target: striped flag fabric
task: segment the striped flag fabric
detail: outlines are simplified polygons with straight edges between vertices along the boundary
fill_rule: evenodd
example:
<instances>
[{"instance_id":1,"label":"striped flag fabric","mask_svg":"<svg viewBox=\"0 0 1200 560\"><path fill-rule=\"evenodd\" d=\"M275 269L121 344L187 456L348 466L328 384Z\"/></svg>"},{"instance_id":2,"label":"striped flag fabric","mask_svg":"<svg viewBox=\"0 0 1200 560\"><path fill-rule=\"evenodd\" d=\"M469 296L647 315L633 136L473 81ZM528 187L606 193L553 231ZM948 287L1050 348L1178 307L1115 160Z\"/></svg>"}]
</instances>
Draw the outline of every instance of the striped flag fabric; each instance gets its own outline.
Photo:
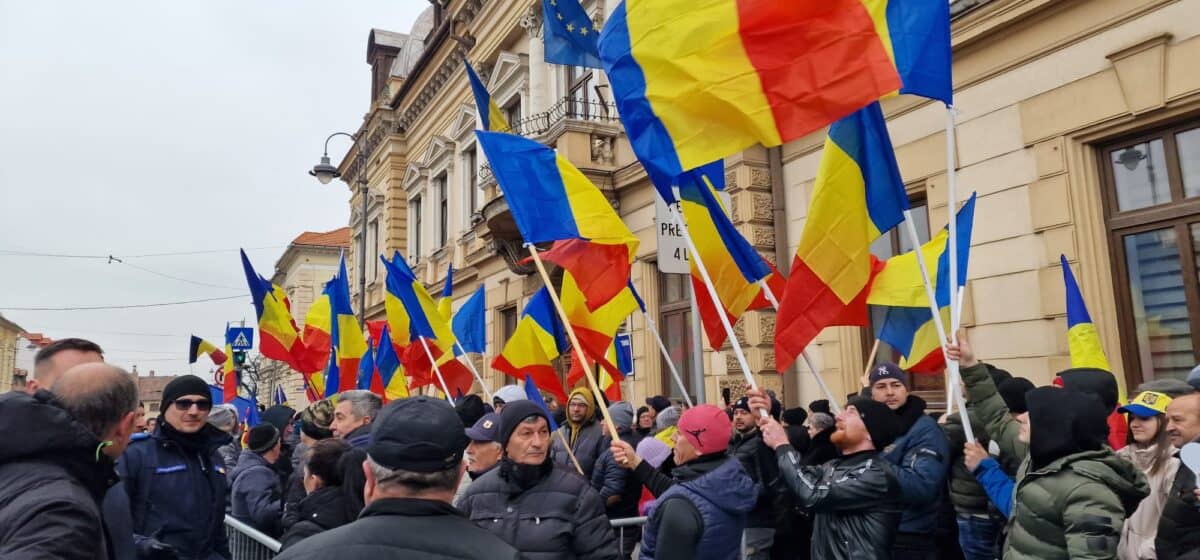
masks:
<instances>
[{"instance_id":1,"label":"striped flag fabric","mask_svg":"<svg viewBox=\"0 0 1200 560\"><path fill-rule=\"evenodd\" d=\"M348 276L343 256L340 262L338 273L326 284L331 313L331 354L324 379L326 399L339 392L356 389L359 367L369 351L365 336L352 309L348 280Z\"/></svg>"},{"instance_id":2,"label":"striped flag fabric","mask_svg":"<svg viewBox=\"0 0 1200 560\"><path fill-rule=\"evenodd\" d=\"M191 335L189 347L189 353L188 364L194 363L197 361L200 354L208 354L215 365L222 365L227 360L227 355L215 345L195 335Z\"/></svg>"},{"instance_id":3,"label":"striped flag fabric","mask_svg":"<svg viewBox=\"0 0 1200 560\"><path fill-rule=\"evenodd\" d=\"M493 359L492 367L517 379L531 378L537 382L537 386L552 393L563 402L567 402L567 396L560 382L552 361L568 349L566 332L558 317L547 288L543 287L535 293L522 311L516 329L504 346L502 352Z\"/></svg>"},{"instance_id":4,"label":"striped flag fabric","mask_svg":"<svg viewBox=\"0 0 1200 560\"><path fill-rule=\"evenodd\" d=\"M383 400L387 402L393 400L409 397L408 382L391 337L390 329L385 326L375 356L375 364L383 389Z\"/></svg>"},{"instance_id":5,"label":"striped flag fabric","mask_svg":"<svg viewBox=\"0 0 1200 560\"><path fill-rule=\"evenodd\" d=\"M464 58L464 64L474 99L476 103L477 115L481 129L487 131L506 132L510 130L510 125L507 121L502 110L492 99L490 94L471 65Z\"/></svg>"},{"instance_id":6,"label":"striped flag fabric","mask_svg":"<svg viewBox=\"0 0 1200 560\"><path fill-rule=\"evenodd\" d=\"M298 371L310 371L305 364L306 349L290 311L290 303L283 289L273 284L257 273L243 250L241 256L243 267L255 309L261 340L258 348L264 357L284 362Z\"/></svg>"}]
</instances>

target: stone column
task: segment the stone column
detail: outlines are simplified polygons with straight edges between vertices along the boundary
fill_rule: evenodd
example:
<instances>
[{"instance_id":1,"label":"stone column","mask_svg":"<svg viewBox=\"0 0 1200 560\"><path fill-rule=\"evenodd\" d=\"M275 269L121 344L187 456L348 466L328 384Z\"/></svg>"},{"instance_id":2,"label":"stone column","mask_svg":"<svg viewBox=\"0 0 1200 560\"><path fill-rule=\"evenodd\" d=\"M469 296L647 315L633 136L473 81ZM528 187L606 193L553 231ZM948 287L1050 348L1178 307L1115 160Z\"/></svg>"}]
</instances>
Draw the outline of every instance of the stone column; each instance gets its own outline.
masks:
<instances>
[{"instance_id":1,"label":"stone column","mask_svg":"<svg viewBox=\"0 0 1200 560\"><path fill-rule=\"evenodd\" d=\"M529 82L528 87L529 97L526 101L526 116L545 111L548 107L550 80L552 68L544 60L544 47L542 37L542 17L540 5L530 7L519 21L519 25L526 31L528 42L528 59L529 69L528 76Z\"/></svg>"}]
</instances>

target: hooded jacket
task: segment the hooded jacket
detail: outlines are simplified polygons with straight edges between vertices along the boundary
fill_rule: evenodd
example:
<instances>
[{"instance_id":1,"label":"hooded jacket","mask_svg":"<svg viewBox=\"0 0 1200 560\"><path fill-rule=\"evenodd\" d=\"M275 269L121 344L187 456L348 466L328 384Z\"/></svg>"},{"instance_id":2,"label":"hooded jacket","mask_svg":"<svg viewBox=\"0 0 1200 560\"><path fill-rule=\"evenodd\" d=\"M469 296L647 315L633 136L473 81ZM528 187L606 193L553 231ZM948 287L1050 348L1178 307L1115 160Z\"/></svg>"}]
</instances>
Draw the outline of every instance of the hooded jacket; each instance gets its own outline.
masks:
<instances>
[{"instance_id":1,"label":"hooded jacket","mask_svg":"<svg viewBox=\"0 0 1200 560\"><path fill-rule=\"evenodd\" d=\"M745 433L734 430L728 449L729 455L739 460L744 470L758 486L759 492L756 503L747 521L747 527L758 528L772 528L775 517L773 493L768 490L776 484L778 477L778 467L774 451L763 442L761 433L756 427Z\"/></svg>"},{"instance_id":2,"label":"hooded jacket","mask_svg":"<svg viewBox=\"0 0 1200 560\"><path fill-rule=\"evenodd\" d=\"M675 482L650 505L647 512L648 520L644 531L640 557L646 560L684 558L721 560L738 557L742 532L746 526L746 516L754 508L759 486L746 473L737 459L720 456L702 458L677 467L672 472Z\"/></svg>"},{"instance_id":3,"label":"hooded jacket","mask_svg":"<svg viewBox=\"0 0 1200 560\"><path fill-rule=\"evenodd\" d=\"M210 560L230 558L224 523L227 495L224 463L216 449L230 441L229 435L208 424L195 434L184 435L174 431L161 416L155 431L150 437L132 442L118 462L118 470L130 500L135 544L142 550L154 539L174 547L182 558Z\"/></svg>"},{"instance_id":4,"label":"hooded jacket","mask_svg":"<svg viewBox=\"0 0 1200 560\"><path fill-rule=\"evenodd\" d=\"M1115 558L1122 526L1149 491L1144 476L1130 463L1118 457L1107 445L1107 413L1098 398L1074 390L1043 387L1027 393L1030 427L1029 456L1018 471L1004 557L1011 560L1042 559Z\"/></svg>"},{"instance_id":5,"label":"hooded jacket","mask_svg":"<svg viewBox=\"0 0 1200 560\"><path fill-rule=\"evenodd\" d=\"M960 413L954 413L947 416L941 428L947 439L950 462L949 479L949 496L956 513L963 515L968 514L987 514L991 509L987 493L976 477L966 466L963 459L963 450L966 438ZM986 449L990 442L983 424L971 414L973 434L982 446Z\"/></svg>"},{"instance_id":6,"label":"hooded jacket","mask_svg":"<svg viewBox=\"0 0 1200 560\"><path fill-rule=\"evenodd\" d=\"M1155 538L1155 550L1159 560L1200 560L1200 506L1194 494L1197 484L1195 474L1185 466L1180 466L1168 492Z\"/></svg>"},{"instance_id":7,"label":"hooded jacket","mask_svg":"<svg viewBox=\"0 0 1200 560\"><path fill-rule=\"evenodd\" d=\"M800 457L789 444L776 448L781 481L796 498L796 505L813 516L811 558L818 560L856 560L890 558L893 541L901 518L900 485L895 473L895 467L876 451L865 451L841 457L817 466L804 466Z\"/></svg>"},{"instance_id":8,"label":"hooded jacket","mask_svg":"<svg viewBox=\"0 0 1200 560\"><path fill-rule=\"evenodd\" d=\"M1109 428L1108 443L1114 450L1121 449L1127 444L1128 426L1124 415L1116 411L1119 399L1119 392L1118 383L1114 375L1107 370L1096 368L1071 368L1058 373L1055 380L1055 385L1094 395L1099 398L1106 410L1106 422Z\"/></svg>"},{"instance_id":9,"label":"hooded jacket","mask_svg":"<svg viewBox=\"0 0 1200 560\"><path fill-rule=\"evenodd\" d=\"M297 522L289 528L281 538L281 549L286 549L306 538L331 529L336 528L354 521L354 517L346 508L344 492L340 486L327 486L318 489L301 500L296 506Z\"/></svg>"},{"instance_id":10,"label":"hooded jacket","mask_svg":"<svg viewBox=\"0 0 1200 560\"><path fill-rule=\"evenodd\" d=\"M282 493L275 470L261 455L247 449L242 451L237 464L230 477L232 481L231 502L231 514L236 518L269 535L274 536L281 534Z\"/></svg>"},{"instance_id":11,"label":"hooded jacket","mask_svg":"<svg viewBox=\"0 0 1200 560\"><path fill-rule=\"evenodd\" d=\"M39 390L33 397L19 391L0 395L0 433L10 434L0 449L0 532L0 558L107 559L111 556L101 517L101 503L106 492L116 479L112 461L97 449L101 442L83 426L74 420L49 392Z\"/></svg>"},{"instance_id":12,"label":"hooded jacket","mask_svg":"<svg viewBox=\"0 0 1200 560\"><path fill-rule=\"evenodd\" d=\"M899 531L904 533L927 534L931 535L937 526L937 516L949 467L949 448L946 438L935 420L924 414L926 404L921 398L910 394L905 405L895 411L907 427L906 433L882 451L882 457L892 463L900 488L900 498L905 507Z\"/></svg>"},{"instance_id":13,"label":"hooded jacket","mask_svg":"<svg viewBox=\"0 0 1200 560\"><path fill-rule=\"evenodd\" d=\"M567 419L559 429L563 436L570 444L571 448L583 471L583 476L590 481L596 463L605 450L609 449L609 439L603 436L601 425L596 421L596 402L590 390L584 387L574 389L570 394L568 401L578 395L582 397L588 405L582 422L574 423ZM574 465L562 443L562 439L554 435L551 451L551 456L555 463L574 470Z\"/></svg>"}]
</instances>

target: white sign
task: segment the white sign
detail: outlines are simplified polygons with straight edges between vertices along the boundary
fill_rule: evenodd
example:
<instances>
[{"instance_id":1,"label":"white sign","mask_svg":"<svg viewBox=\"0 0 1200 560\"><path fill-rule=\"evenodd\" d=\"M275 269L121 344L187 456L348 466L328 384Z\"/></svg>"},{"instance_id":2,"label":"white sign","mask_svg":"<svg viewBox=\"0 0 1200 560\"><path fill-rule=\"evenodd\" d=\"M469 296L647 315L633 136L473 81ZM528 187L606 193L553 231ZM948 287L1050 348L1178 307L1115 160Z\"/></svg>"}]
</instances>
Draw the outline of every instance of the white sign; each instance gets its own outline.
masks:
<instances>
[{"instance_id":1,"label":"white sign","mask_svg":"<svg viewBox=\"0 0 1200 560\"><path fill-rule=\"evenodd\" d=\"M686 274L690 272L688 257L687 245L682 232L667 206L660 197L655 196L655 207L656 211L655 222L657 233L657 243L658 269L663 273ZM678 212L678 202L672 205Z\"/></svg>"}]
</instances>

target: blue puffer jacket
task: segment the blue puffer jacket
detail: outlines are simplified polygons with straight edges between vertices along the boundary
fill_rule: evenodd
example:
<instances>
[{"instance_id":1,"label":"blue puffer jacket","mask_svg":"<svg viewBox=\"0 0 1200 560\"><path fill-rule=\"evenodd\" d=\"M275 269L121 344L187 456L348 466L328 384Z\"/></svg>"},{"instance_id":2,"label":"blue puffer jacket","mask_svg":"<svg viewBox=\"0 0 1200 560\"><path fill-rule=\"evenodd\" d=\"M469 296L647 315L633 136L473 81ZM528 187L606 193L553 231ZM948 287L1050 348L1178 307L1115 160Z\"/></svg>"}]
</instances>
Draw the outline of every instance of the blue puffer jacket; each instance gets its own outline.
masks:
<instances>
[{"instance_id":1,"label":"blue puffer jacket","mask_svg":"<svg viewBox=\"0 0 1200 560\"><path fill-rule=\"evenodd\" d=\"M229 441L231 436L207 424L195 437L197 447L190 452L172 434L164 433L165 421L160 418L158 427L150 437L132 442L117 463L118 471L130 499L135 545L141 550L153 539L173 546L184 560L214 560L231 558L224 530L226 491L225 468L217 448Z\"/></svg>"},{"instance_id":2,"label":"blue puffer jacket","mask_svg":"<svg viewBox=\"0 0 1200 560\"><path fill-rule=\"evenodd\" d=\"M282 491L278 477L273 467L259 454L249 450L242 450L237 464L229 478L232 482L230 515L269 535L277 536L282 533L280 523L282 508Z\"/></svg>"},{"instance_id":3,"label":"blue puffer jacket","mask_svg":"<svg viewBox=\"0 0 1200 560\"><path fill-rule=\"evenodd\" d=\"M655 514L663 504L672 499L685 499L699 512L702 523L699 542L695 546L695 558L719 560L737 558L747 515L754 508L758 494L759 487L746 473L737 459L729 457L714 469L696 478L676 483L660 495L647 509L648 522L644 531L640 559L653 560L656 552L661 516ZM686 466L676 467L676 475L687 470ZM667 541L666 546L673 545Z\"/></svg>"},{"instance_id":4,"label":"blue puffer jacket","mask_svg":"<svg viewBox=\"0 0 1200 560\"><path fill-rule=\"evenodd\" d=\"M920 415L907 433L884 450L883 457L893 465L900 487L900 499L905 508L898 531L902 533L932 534L937 525L937 516L949 468L949 450L947 438L934 420L924 414L925 402L918 397L910 395L905 407L917 407L907 413Z\"/></svg>"}]
</instances>

